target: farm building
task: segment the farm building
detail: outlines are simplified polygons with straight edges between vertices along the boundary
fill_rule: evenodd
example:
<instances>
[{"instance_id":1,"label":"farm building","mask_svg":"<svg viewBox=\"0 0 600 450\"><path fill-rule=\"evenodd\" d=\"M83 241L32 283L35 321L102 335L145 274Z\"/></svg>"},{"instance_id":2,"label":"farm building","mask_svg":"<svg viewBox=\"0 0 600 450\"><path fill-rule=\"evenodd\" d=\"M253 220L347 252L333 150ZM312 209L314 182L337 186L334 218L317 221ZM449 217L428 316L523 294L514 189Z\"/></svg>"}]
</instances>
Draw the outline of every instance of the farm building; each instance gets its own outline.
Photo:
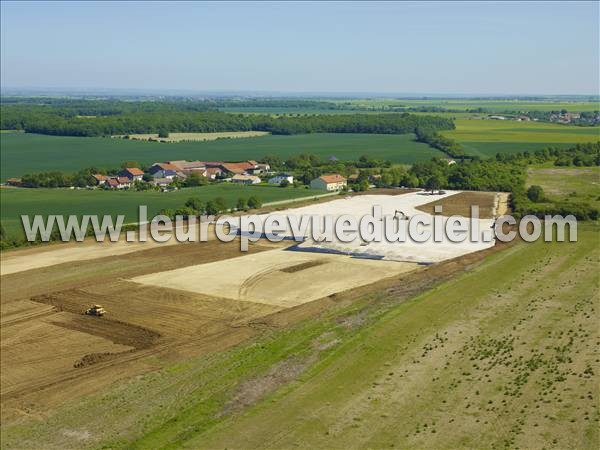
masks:
<instances>
[{"instance_id":1,"label":"farm building","mask_svg":"<svg viewBox=\"0 0 600 450\"><path fill-rule=\"evenodd\" d=\"M144 172L138 168L126 168L119 172L119 177L123 177L127 178L131 181L141 181L144 174Z\"/></svg>"},{"instance_id":2,"label":"farm building","mask_svg":"<svg viewBox=\"0 0 600 450\"><path fill-rule=\"evenodd\" d=\"M176 172L178 169L178 167L172 164L168 163L156 163L152 165L148 171L151 175L153 175L157 172L163 170L163 171L168 170Z\"/></svg>"},{"instance_id":3,"label":"farm building","mask_svg":"<svg viewBox=\"0 0 600 450\"><path fill-rule=\"evenodd\" d=\"M172 179L168 178L154 178L150 183L156 186L163 187L169 186L173 181Z\"/></svg>"},{"instance_id":4,"label":"farm building","mask_svg":"<svg viewBox=\"0 0 600 450\"><path fill-rule=\"evenodd\" d=\"M22 184L22 179L20 178L8 178L6 181L7 186L8 185L15 186L21 186Z\"/></svg>"},{"instance_id":5,"label":"farm building","mask_svg":"<svg viewBox=\"0 0 600 450\"><path fill-rule=\"evenodd\" d=\"M286 179L290 184L293 183L294 179L292 175L285 173L281 173L269 179L269 184L274 184L278 185L282 183Z\"/></svg>"},{"instance_id":6,"label":"farm building","mask_svg":"<svg viewBox=\"0 0 600 450\"><path fill-rule=\"evenodd\" d=\"M259 177L251 175L245 175L237 174L232 177L231 181L234 183L241 184L257 184L261 182L261 180Z\"/></svg>"},{"instance_id":7,"label":"farm building","mask_svg":"<svg viewBox=\"0 0 600 450\"><path fill-rule=\"evenodd\" d=\"M104 175L100 174L95 174L91 176L94 178L96 184L100 186L105 184L108 179L108 177Z\"/></svg>"},{"instance_id":8,"label":"farm building","mask_svg":"<svg viewBox=\"0 0 600 450\"><path fill-rule=\"evenodd\" d=\"M177 175L178 177L178 172L174 170L168 169L161 169L151 174L154 179L160 179L164 178L169 179L172 181Z\"/></svg>"},{"instance_id":9,"label":"farm building","mask_svg":"<svg viewBox=\"0 0 600 450\"><path fill-rule=\"evenodd\" d=\"M340 190L347 186L347 180L342 176L338 174L328 174L312 180L310 184L311 188L332 191Z\"/></svg>"},{"instance_id":10,"label":"farm building","mask_svg":"<svg viewBox=\"0 0 600 450\"><path fill-rule=\"evenodd\" d=\"M111 177L106 180L106 185L114 189L122 189L129 188L131 185L131 181L126 177Z\"/></svg>"},{"instance_id":11,"label":"farm building","mask_svg":"<svg viewBox=\"0 0 600 450\"><path fill-rule=\"evenodd\" d=\"M232 163L224 163L220 165L221 169L227 172L231 173L235 175L237 174L241 175L242 174L249 173L257 168L257 163L254 161L244 161L246 162Z\"/></svg>"},{"instance_id":12,"label":"farm building","mask_svg":"<svg viewBox=\"0 0 600 450\"><path fill-rule=\"evenodd\" d=\"M206 175L205 175L209 180L213 180L220 176L223 172L219 167L208 167L206 170Z\"/></svg>"}]
</instances>

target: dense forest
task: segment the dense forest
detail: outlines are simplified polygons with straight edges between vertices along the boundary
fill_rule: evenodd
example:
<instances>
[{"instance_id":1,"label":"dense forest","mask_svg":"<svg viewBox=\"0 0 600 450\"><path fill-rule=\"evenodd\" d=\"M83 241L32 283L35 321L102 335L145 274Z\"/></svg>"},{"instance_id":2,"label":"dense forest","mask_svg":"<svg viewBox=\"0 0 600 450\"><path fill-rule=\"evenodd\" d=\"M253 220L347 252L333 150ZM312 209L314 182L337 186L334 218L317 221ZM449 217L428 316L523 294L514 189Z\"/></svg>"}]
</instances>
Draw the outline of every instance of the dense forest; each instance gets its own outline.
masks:
<instances>
[{"instance_id":1,"label":"dense forest","mask_svg":"<svg viewBox=\"0 0 600 450\"><path fill-rule=\"evenodd\" d=\"M405 113L283 116L230 114L211 109L206 102L183 101L131 102L88 100L45 100L16 102L11 99L3 99L1 107L0 128L43 134L73 136L106 136L166 132L213 132L236 131L264 131L282 135L309 133L355 133L400 134L413 133L417 127L435 130L447 130L455 128L451 119L432 116L413 115Z\"/></svg>"}]
</instances>

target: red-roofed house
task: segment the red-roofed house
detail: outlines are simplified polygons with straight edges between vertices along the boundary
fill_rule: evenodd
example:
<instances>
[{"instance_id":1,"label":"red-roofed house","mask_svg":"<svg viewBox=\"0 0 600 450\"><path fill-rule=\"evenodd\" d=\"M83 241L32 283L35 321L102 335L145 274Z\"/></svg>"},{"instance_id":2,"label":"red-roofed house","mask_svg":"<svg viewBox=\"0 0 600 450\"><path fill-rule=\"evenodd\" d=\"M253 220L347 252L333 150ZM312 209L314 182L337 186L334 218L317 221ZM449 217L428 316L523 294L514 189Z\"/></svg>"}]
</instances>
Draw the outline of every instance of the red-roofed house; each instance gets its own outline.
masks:
<instances>
[{"instance_id":1,"label":"red-roofed house","mask_svg":"<svg viewBox=\"0 0 600 450\"><path fill-rule=\"evenodd\" d=\"M205 175L208 179L213 180L215 179L222 174L223 171L218 167L208 167L206 170L206 175Z\"/></svg>"},{"instance_id":2,"label":"red-roofed house","mask_svg":"<svg viewBox=\"0 0 600 450\"><path fill-rule=\"evenodd\" d=\"M124 177L131 181L141 181L144 174L144 172L138 168L126 168L117 174L121 177Z\"/></svg>"},{"instance_id":3,"label":"red-roofed house","mask_svg":"<svg viewBox=\"0 0 600 450\"><path fill-rule=\"evenodd\" d=\"M107 184L110 188L119 189L129 188L131 185L131 181L126 177L111 177L106 180L106 186Z\"/></svg>"},{"instance_id":4,"label":"red-roofed house","mask_svg":"<svg viewBox=\"0 0 600 450\"><path fill-rule=\"evenodd\" d=\"M97 185L104 185L108 178L107 176L100 174L95 174L91 176L94 178Z\"/></svg>"},{"instance_id":5,"label":"red-roofed house","mask_svg":"<svg viewBox=\"0 0 600 450\"><path fill-rule=\"evenodd\" d=\"M311 181L310 186L315 189L321 189L329 191L333 191L340 190L347 186L347 182L346 178L338 174L327 174L315 179Z\"/></svg>"}]
</instances>

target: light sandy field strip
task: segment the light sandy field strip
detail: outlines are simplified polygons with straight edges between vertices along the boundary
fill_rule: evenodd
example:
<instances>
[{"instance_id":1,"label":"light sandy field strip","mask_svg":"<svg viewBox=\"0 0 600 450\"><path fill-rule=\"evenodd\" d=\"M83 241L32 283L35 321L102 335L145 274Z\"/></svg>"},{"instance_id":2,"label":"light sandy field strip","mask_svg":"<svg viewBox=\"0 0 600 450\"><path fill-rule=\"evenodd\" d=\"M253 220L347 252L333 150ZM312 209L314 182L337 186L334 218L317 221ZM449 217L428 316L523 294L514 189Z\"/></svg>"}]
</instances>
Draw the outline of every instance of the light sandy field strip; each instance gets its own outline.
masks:
<instances>
[{"instance_id":1,"label":"light sandy field strip","mask_svg":"<svg viewBox=\"0 0 600 450\"><path fill-rule=\"evenodd\" d=\"M175 239L163 244L161 244L149 239L145 242L127 242L123 240L116 242L107 242L99 243L91 240L86 242L65 244L61 243L50 245L43 249L35 248L15 251L8 254L1 253L0 274L5 275L41 268L68 262L91 260L109 256L116 256L153 248L159 245L169 245L177 243Z\"/></svg>"},{"instance_id":2,"label":"light sandy field strip","mask_svg":"<svg viewBox=\"0 0 600 450\"><path fill-rule=\"evenodd\" d=\"M173 142L196 141L210 141L220 139L228 139L247 138L264 136L270 134L269 132L257 131L241 131L237 132L225 132L203 133L169 133L169 138L159 138L158 134L132 134L128 135L131 140L142 140L146 141L151 139L162 142ZM115 136L119 138L124 136Z\"/></svg>"},{"instance_id":3,"label":"light sandy field strip","mask_svg":"<svg viewBox=\"0 0 600 450\"><path fill-rule=\"evenodd\" d=\"M198 265L136 277L130 280L139 283L182 290L237 300L254 302L288 308L333 294L364 285L395 275L418 269L416 264L387 261L366 260L340 255L299 252L277 249L216 262Z\"/></svg>"}]
</instances>

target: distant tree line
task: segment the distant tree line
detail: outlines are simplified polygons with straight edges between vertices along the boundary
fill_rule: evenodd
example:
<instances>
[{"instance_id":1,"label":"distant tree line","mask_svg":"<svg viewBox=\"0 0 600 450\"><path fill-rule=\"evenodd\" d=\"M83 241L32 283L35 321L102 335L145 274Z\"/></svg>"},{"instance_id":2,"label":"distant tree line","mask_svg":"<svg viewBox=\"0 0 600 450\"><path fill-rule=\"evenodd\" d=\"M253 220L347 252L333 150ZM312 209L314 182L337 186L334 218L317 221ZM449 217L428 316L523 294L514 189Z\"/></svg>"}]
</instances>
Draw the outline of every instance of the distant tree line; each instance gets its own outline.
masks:
<instances>
[{"instance_id":1,"label":"distant tree line","mask_svg":"<svg viewBox=\"0 0 600 450\"><path fill-rule=\"evenodd\" d=\"M166 103L158 102L113 102L87 101L62 102L22 103L2 100L1 107L0 128L5 129L23 130L32 133L72 136L105 136L156 133L166 135L170 132L215 132L238 131L264 131L280 135L311 133L355 133L400 134L413 133L417 127L435 130L449 130L455 127L451 119L434 116L414 115L405 113L365 114L283 116L230 114L201 107L196 107L197 103L183 101Z\"/></svg>"}]
</instances>

